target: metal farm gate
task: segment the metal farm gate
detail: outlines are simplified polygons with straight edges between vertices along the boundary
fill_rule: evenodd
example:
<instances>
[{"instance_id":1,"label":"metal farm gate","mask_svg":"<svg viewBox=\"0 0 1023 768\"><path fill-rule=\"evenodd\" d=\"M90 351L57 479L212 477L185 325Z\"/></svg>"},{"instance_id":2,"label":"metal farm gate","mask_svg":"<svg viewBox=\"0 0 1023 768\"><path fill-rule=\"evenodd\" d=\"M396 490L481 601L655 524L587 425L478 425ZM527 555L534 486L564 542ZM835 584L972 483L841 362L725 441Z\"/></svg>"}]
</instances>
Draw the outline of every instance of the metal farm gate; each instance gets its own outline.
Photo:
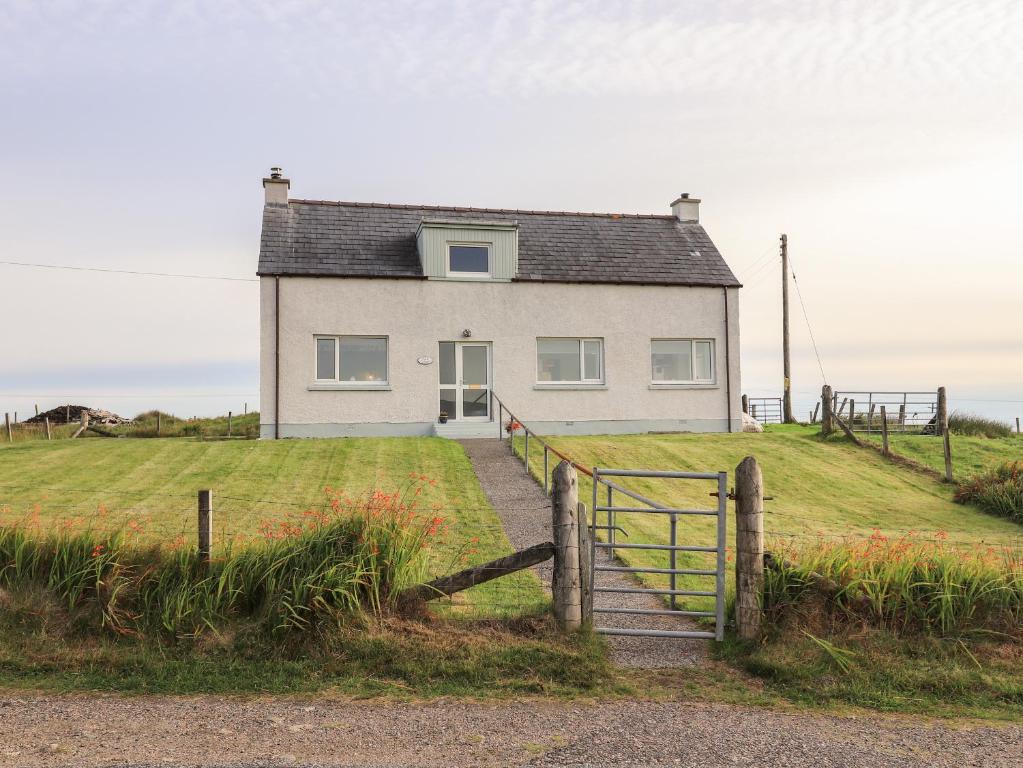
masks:
<instances>
[{"instance_id":1,"label":"metal farm gate","mask_svg":"<svg viewBox=\"0 0 1023 768\"><path fill-rule=\"evenodd\" d=\"M670 608L644 609L617 607L594 607L594 630L601 634L655 637L695 638L723 640L725 619L725 575L727 491L728 472L705 473L594 468L592 472L593 490L591 525L590 582L595 593L640 593L667 597ZM658 478L717 482L716 505L713 509L687 509L671 507L648 498L615 482L616 478ZM670 630L599 626L596 615L609 613L663 616L714 617L714 632L688 629ZM668 515L670 544L637 542L631 535L628 543L619 543L616 533L623 532L616 517L619 513ZM716 517L716 536L713 543L678 543L680 522L690 516ZM663 574L668 576L669 587L665 589L635 586L601 586L596 575L602 572L633 574ZM667 568L622 566L614 558L616 550L640 550L668 552ZM715 554L714 568L678 568L679 552ZM713 597L714 610L676 610L677 597ZM706 589L679 589L678 576L696 577L711 582ZM607 564L598 564L597 550L607 551ZM597 541L596 531L606 531L605 541ZM616 496L626 501L616 503Z\"/></svg>"}]
</instances>

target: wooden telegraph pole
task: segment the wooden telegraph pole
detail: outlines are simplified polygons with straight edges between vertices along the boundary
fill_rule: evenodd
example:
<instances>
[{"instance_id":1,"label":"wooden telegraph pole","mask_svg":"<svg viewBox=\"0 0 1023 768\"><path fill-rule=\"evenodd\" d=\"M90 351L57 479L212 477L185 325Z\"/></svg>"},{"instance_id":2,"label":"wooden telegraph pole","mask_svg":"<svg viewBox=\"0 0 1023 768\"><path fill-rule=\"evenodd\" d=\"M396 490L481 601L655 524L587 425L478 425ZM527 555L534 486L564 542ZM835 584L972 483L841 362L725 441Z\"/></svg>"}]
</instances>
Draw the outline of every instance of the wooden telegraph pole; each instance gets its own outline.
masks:
<instances>
[{"instance_id":1,"label":"wooden telegraph pole","mask_svg":"<svg viewBox=\"0 0 1023 768\"><path fill-rule=\"evenodd\" d=\"M790 347L789 328L788 268L787 234L780 234L780 247L782 266L783 337L783 371L784 377L783 400L783 422L788 423L794 423L795 419L792 411Z\"/></svg>"}]
</instances>

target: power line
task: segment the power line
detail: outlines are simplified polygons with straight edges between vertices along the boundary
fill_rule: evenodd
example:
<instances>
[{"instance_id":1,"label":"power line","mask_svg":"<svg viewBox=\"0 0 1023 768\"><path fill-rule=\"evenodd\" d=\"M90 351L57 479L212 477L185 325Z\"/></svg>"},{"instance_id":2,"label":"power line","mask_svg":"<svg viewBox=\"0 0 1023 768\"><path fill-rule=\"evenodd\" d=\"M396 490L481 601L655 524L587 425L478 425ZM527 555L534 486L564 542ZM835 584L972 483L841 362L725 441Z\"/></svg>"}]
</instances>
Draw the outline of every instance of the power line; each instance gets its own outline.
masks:
<instances>
[{"instance_id":1,"label":"power line","mask_svg":"<svg viewBox=\"0 0 1023 768\"><path fill-rule=\"evenodd\" d=\"M790 257L790 269L801 307L818 364L821 374L823 383L827 383L827 378L825 374L819 352L808 316L805 305L792 263Z\"/></svg>"},{"instance_id":2,"label":"power line","mask_svg":"<svg viewBox=\"0 0 1023 768\"><path fill-rule=\"evenodd\" d=\"M217 280L239 282L259 282L259 278L248 278L225 276L152 272L106 268L33 263L0 260L1 265L64 270L122 274L141 276L192 279Z\"/></svg>"}]
</instances>

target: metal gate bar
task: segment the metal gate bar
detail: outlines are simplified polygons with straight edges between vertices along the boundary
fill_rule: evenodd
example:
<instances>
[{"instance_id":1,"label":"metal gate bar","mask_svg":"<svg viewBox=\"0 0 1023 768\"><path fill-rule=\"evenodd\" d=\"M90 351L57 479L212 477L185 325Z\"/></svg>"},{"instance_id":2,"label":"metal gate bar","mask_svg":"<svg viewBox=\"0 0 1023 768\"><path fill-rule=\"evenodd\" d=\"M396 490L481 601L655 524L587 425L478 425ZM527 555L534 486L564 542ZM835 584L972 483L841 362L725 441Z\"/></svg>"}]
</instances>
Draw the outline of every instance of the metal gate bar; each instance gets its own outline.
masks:
<instances>
[{"instance_id":1,"label":"metal gate bar","mask_svg":"<svg viewBox=\"0 0 1023 768\"><path fill-rule=\"evenodd\" d=\"M725 596L724 592L727 486L727 472L712 473L610 469L593 468L593 488L591 529L594 533L600 529L609 531L608 542L597 542L595 535L591 536L591 576L597 572L665 574L669 576L670 589L607 587L595 587L593 592L669 595L670 610L621 608L594 608L595 613L610 613L659 616L663 615L715 617L715 632L630 629L610 627L594 627L601 634L655 637L699 638L723 640ZM717 481L717 509L686 509L667 506L612 482L610 477L660 478ZM668 514L670 526L670 544L616 543L614 535L617 530L616 517L617 512ZM668 551L670 568L663 568L596 565L597 548L608 550L613 559L615 549ZM717 516L717 536L715 546L677 544L677 522L680 515ZM678 568L676 560L678 551L691 552L713 552L717 555L714 569ZM681 596L715 597L715 611L676 610L676 597ZM678 590L677 575L715 576L715 590ZM614 506L612 494L614 490L646 506ZM599 487L602 483L607 489L607 503L602 505L598 501ZM597 526L597 513L606 513L607 526Z\"/></svg>"}]
</instances>

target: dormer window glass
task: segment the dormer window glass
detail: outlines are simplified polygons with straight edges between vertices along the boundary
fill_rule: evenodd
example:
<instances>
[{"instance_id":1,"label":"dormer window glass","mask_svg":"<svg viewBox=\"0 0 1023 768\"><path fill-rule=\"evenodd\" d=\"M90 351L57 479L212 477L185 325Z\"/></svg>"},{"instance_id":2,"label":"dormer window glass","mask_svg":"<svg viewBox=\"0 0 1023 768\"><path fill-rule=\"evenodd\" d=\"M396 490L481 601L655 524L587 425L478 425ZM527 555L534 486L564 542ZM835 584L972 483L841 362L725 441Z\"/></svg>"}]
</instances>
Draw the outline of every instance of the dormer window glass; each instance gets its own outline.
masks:
<instances>
[{"instance_id":1,"label":"dormer window glass","mask_svg":"<svg viewBox=\"0 0 1023 768\"><path fill-rule=\"evenodd\" d=\"M486 276L490 274L490 244L448 244L448 275Z\"/></svg>"}]
</instances>

